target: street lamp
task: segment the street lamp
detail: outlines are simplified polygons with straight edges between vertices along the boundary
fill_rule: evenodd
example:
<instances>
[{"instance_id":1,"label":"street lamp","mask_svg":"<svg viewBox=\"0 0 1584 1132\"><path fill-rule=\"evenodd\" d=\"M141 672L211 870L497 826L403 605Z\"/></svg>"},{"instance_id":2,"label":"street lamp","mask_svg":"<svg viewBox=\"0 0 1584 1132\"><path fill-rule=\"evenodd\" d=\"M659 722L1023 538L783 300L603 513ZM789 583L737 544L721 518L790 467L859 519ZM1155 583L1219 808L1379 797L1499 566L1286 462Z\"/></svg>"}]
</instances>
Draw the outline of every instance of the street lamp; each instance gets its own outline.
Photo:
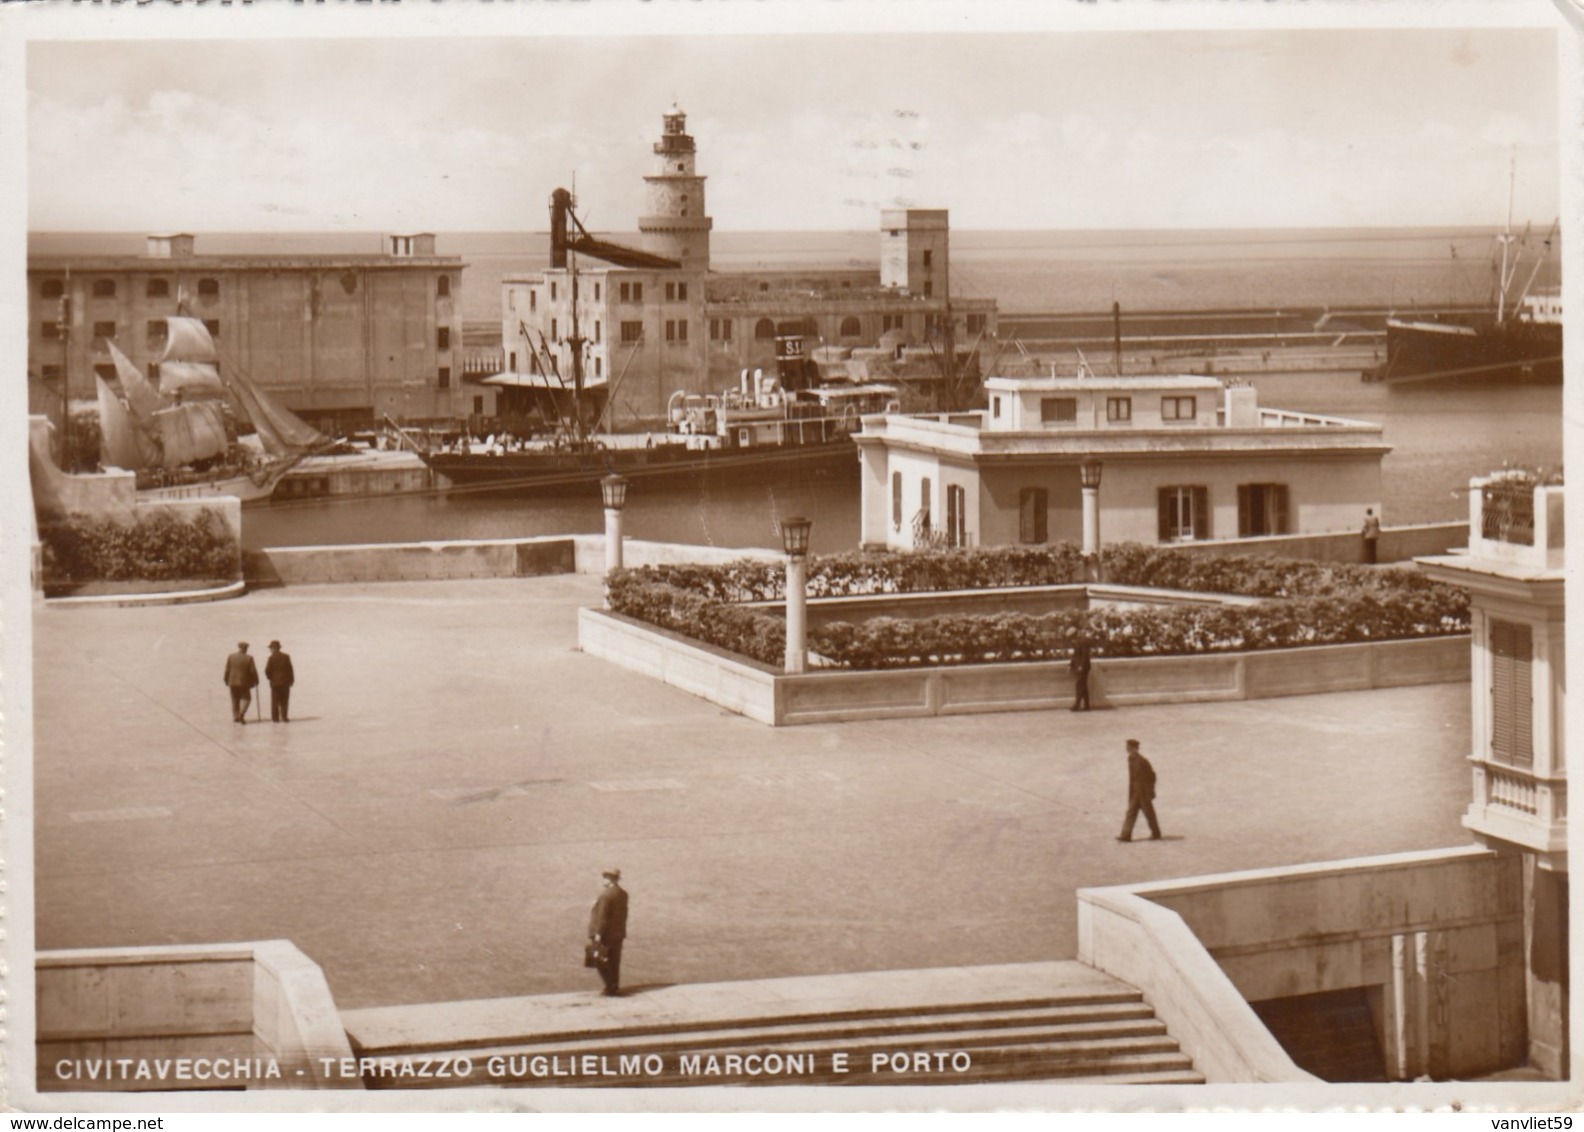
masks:
<instances>
[{"instance_id":1,"label":"street lamp","mask_svg":"<svg viewBox=\"0 0 1584 1132\"><path fill-rule=\"evenodd\" d=\"M1080 464L1079 471L1082 493L1082 553L1090 580L1098 580L1098 558L1100 547L1100 520L1098 494L1102 472L1101 460L1085 457Z\"/></svg>"},{"instance_id":2,"label":"street lamp","mask_svg":"<svg viewBox=\"0 0 1584 1132\"><path fill-rule=\"evenodd\" d=\"M781 527L783 548L787 556L786 573L786 630L785 671L789 674L803 673L807 670L806 617L806 571L811 521L801 516L782 520Z\"/></svg>"},{"instance_id":3,"label":"street lamp","mask_svg":"<svg viewBox=\"0 0 1584 1132\"><path fill-rule=\"evenodd\" d=\"M621 476L613 474L602 478L600 484L604 507L605 523L605 562L607 578L612 571L622 568L623 559L622 530L622 513L625 503L629 481Z\"/></svg>"}]
</instances>

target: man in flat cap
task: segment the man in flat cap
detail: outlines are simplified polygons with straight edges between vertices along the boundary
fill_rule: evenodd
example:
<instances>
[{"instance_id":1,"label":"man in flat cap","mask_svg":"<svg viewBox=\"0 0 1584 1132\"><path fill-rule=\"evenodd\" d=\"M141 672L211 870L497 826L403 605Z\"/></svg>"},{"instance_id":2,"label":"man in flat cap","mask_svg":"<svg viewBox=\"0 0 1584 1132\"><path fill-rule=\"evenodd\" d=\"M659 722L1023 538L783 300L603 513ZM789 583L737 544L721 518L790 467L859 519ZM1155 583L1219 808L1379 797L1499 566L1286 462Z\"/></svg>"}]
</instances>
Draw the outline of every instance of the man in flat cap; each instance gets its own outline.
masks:
<instances>
[{"instance_id":1,"label":"man in flat cap","mask_svg":"<svg viewBox=\"0 0 1584 1132\"><path fill-rule=\"evenodd\" d=\"M1160 839L1161 833L1153 805L1156 777L1151 764L1140 752L1139 740L1129 738L1126 742L1129 774L1128 806L1123 827L1118 841L1129 842L1138 815L1142 812L1150 828L1152 841Z\"/></svg>"},{"instance_id":2,"label":"man in flat cap","mask_svg":"<svg viewBox=\"0 0 1584 1132\"><path fill-rule=\"evenodd\" d=\"M252 689L260 683L255 661L248 653L248 642L238 642L237 651L228 656L225 664L223 680L230 693L234 722L246 725L246 712L251 705Z\"/></svg>"},{"instance_id":3,"label":"man in flat cap","mask_svg":"<svg viewBox=\"0 0 1584 1132\"><path fill-rule=\"evenodd\" d=\"M604 986L601 994L605 996L619 996L621 954L626 930L628 903L628 894L620 885L620 870L614 868L603 873L604 886L592 907L588 933L590 941L605 947L605 961L598 967Z\"/></svg>"},{"instance_id":4,"label":"man in flat cap","mask_svg":"<svg viewBox=\"0 0 1584 1132\"><path fill-rule=\"evenodd\" d=\"M270 654L265 667L265 678L269 685L272 722L289 722L289 705L290 693L294 680L294 672L290 655L283 652L279 640L269 641Z\"/></svg>"}]
</instances>

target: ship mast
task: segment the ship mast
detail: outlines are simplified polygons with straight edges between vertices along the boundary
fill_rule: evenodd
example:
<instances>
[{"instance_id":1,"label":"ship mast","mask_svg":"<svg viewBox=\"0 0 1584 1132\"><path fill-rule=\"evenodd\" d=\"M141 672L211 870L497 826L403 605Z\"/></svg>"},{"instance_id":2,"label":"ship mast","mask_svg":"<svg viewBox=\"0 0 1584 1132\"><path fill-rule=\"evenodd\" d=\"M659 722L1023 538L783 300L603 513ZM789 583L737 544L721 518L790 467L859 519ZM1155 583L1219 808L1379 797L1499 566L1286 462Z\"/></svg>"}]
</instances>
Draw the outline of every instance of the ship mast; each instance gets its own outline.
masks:
<instances>
[{"instance_id":1,"label":"ship mast","mask_svg":"<svg viewBox=\"0 0 1584 1132\"><path fill-rule=\"evenodd\" d=\"M579 287L576 252L569 255L571 278L571 333L566 341L571 350L573 385L573 400L572 411L575 438L581 442L585 437L582 407L583 397L583 347L585 340L581 335L579 324Z\"/></svg>"},{"instance_id":2,"label":"ship mast","mask_svg":"<svg viewBox=\"0 0 1584 1132\"><path fill-rule=\"evenodd\" d=\"M1498 238L1502 248L1502 258L1498 283L1498 301L1497 324L1504 322L1507 292L1516 269L1516 262L1510 273L1508 263L1509 248L1514 238L1512 234L1512 220L1516 171L1516 158L1515 155L1510 166L1509 205L1505 230Z\"/></svg>"}]
</instances>

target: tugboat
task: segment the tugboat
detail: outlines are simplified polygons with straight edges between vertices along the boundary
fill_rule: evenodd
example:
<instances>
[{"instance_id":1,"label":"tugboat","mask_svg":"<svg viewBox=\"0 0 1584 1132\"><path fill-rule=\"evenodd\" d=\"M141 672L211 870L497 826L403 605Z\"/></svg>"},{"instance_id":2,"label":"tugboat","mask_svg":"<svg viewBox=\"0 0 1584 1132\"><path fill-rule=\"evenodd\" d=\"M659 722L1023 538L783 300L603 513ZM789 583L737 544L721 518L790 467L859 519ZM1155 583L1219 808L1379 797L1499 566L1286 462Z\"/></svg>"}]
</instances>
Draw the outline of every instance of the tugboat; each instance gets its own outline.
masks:
<instances>
[{"instance_id":1,"label":"tugboat","mask_svg":"<svg viewBox=\"0 0 1584 1132\"><path fill-rule=\"evenodd\" d=\"M799 324L784 325L776 339L777 373L742 370L737 389L708 394L677 391L668 401L667 432L586 434L579 426L581 416L575 407L582 388L574 313L573 362L574 412L553 435L525 440L491 437L479 444L467 439L441 449L414 445L427 467L457 484L479 484L530 491L594 483L606 475L619 474L631 479L693 478L725 472L737 477L857 474L859 465L853 437L864 414L896 409L898 388L888 384L821 384L816 381L817 367L804 356L804 339Z\"/></svg>"}]
</instances>

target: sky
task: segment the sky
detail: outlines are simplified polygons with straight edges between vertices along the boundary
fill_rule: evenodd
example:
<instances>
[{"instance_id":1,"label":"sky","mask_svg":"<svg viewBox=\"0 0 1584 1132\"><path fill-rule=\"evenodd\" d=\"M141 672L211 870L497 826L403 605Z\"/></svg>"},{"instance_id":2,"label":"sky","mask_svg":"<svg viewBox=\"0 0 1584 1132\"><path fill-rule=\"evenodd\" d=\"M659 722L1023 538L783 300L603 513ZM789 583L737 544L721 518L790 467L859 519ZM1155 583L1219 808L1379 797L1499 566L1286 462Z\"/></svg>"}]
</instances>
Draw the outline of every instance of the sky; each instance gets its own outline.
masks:
<instances>
[{"instance_id":1,"label":"sky","mask_svg":"<svg viewBox=\"0 0 1584 1132\"><path fill-rule=\"evenodd\" d=\"M33 230L206 231L543 231L551 189L575 185L583 220L595 230L635 230L662 116L674 103L687 113L716 230L873 230L880 207L947 207L956 229L1113 229L1500 225L1515 167L1515 216L1547 226L1559 212L1557 55L1553 32L1533 27L1294 29L1274 25L1243 30L858 32L842 34L686 34L454 37L32 41L26 49L28 227Z\"/></svg>"}]
</instances>

